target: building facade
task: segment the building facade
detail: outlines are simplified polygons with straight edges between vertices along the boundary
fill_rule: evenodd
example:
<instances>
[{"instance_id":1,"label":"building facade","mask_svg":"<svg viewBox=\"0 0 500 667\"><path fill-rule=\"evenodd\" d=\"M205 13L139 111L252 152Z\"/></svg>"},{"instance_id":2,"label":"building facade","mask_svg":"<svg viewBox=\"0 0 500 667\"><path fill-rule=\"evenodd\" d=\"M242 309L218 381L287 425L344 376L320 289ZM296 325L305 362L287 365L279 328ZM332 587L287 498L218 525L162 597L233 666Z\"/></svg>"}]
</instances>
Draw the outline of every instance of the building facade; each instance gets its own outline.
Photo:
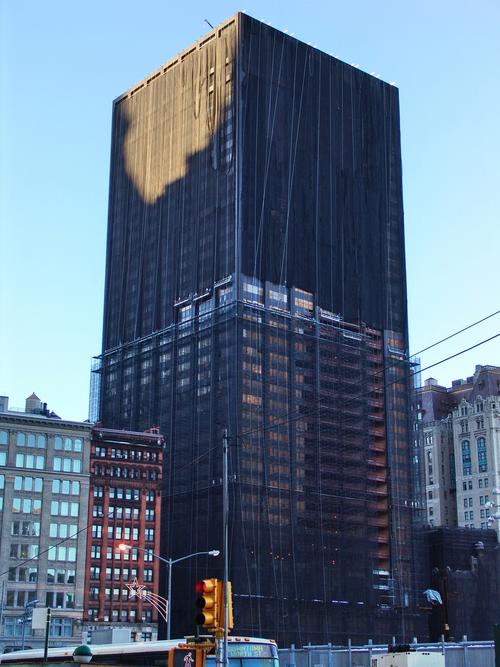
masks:
<instances>
[{"instance_id":1,"label":"building facade","mask_svg":"<svg viewBox=\"0 0 500 667\"><path fill-rule=\"evenodd\" d=\"M428 380L418 393L421 426L424 436L426 473L427 521L430 526L462 527L474 529L494 528L500 536L500 366L476 366L474 375L464 380L455 380L450 388L440 387L434 379Z\"/></svg>"},{"instance_id":2,"label":"building facade","mask_svg":"<svg viewBox=\"0 0 500 667\"><path fill-rule=\"evenodd\" d=\"M86 562L84 606L84 629L90 642L95 630L117 627L130 629L131 638L149 640L157 638L158 615L156 597L159 592L159 562L154 555L160 552L161 485L164 441L155 428L145 433L138 433L111 430L97 425L92 430L90 461L89 523L86 538ZM139 586L152 595L145 598L136 594Z\"/></svg>"},{"instance_id":3,"label":"building facade","mask_svg":"<svg viewBox=\"0 0 500 667\"><path fill-rule=\"evenodd\" d=\"M407 321L398 98L397 89L247 16L239 13L116 100L114 106L103 347L96 364L100 394L92 396L100 420L113 428L141 430L156 422L168 441L162 515L162 555L171 558L222 547L221 487L223 434L227 431L230 445L230 571L235 599L235 632L274 637L282 644L339 640L412 636L419 588L413 531L418 512L413 493L418 474L409 451ZM181 636L194 630L194 583L200 576L220 574L220 567L203 556L181 562L174 570L173 632Z\"/></svg>"},{"instance_id":4,"label":"building facade","mask_svg":"<svg viewBox=\"0 0 500 667\"><path fill-rule=\"evenodd\" d=\"M474 528L494 528L500 537L500 367L478 366L471 382L456 386L454 393L457 400L452 413L456 470L457 502L457 522L459 526Z\"/></svg>"},{"instance_id":5,"label":"building facade","mask_svg":"<svg viewBox=\"0 0 500 667\"><path fill-rule=\"evenodd\" d=\"M457 526L457 500L454 444L450 397L446 388L439 385L435 379L431 378L417 391L416 430L422 441L423 461L425 472L425 496L428 527L442 526L451 528Z\"/></svg>"},{"instance_id":6,"label":"building facade","mask_svg":"<svg viewBox=\"0 0 500 667\"><path fill-rule=\"evenodd\" d=\"M26 402L26 412L8 411L8 402L4 400L0 417L0 570L3 574L1 578L1 628L0 642L3 647L43 646L44 632L31 629L31 608L35 605L52 608L51 645L80 642L83 617L85 558L89 480L90 424L62 420L48 410L34 394Z\"/></svg>"}]
</instances>

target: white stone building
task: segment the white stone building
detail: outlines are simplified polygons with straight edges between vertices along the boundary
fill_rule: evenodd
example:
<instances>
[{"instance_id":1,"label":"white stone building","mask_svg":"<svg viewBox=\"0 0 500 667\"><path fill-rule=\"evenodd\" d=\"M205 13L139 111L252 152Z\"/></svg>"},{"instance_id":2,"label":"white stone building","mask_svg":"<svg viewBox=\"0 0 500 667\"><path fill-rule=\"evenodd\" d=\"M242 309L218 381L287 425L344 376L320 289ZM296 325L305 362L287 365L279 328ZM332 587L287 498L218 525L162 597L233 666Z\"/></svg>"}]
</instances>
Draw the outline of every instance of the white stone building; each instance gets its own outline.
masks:
<instances>
[{"instance_id":1,"label":"white stone building","mask_svg":"<svg viewBox=\"0 0 500 667\"><path fill-rule=\"evenodd\" d=\"M50 637L51 646L80 642L83 607L89 483L90 424L63 420L53 413L34 394L27 399L25 412L10 410L5 396L0 404L0 647L18 648L22 645L36 647L43 646L43 630L31 632L31 606L50 607L52 611Z\"/></svg>"},{"instance_id":2,"label":"white stone building","mask_svg":"<svg viewBox=\"0 0 500 667\"><path fill-rule=\"evenodd\" d=\"M500 537L500 366L476 366L474 375L464 380L455 380L450 388L442 387L431 377L417 392L417 430L421 433L424 455L427 522L430 526L481 528L494 528Z\"/></svg>"}]
</instances>

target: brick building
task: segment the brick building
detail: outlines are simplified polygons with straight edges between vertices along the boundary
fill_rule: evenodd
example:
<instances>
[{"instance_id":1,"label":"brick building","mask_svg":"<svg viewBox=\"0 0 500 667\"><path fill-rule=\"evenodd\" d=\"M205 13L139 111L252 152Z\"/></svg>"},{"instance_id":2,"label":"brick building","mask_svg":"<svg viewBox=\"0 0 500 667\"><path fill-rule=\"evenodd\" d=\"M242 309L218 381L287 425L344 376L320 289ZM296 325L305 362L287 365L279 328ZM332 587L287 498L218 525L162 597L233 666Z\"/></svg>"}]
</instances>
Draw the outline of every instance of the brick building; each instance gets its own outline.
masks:
<instances>
[{"instance_id":1,"label":"brick building","mask_svg":"<svg viewBox=\"0 0 500 667\"><path fill-rule=\"evenodd\" d=\"M141 433L113 430L96 425L92 430L92 440L90 458L89 527L87 533L87 564L85 582L84 629L88 631L117 626L129 628L133 634L138 633L147 639L157 637L158 612L151 603L134 595L128 586L135 580L153 593L158 593L160 561L152 555L160 553L160 518L162 467L164 438L154 429ZM122 551L117 546L122 543L132 548Z\"/></svg>"}]
</instances>

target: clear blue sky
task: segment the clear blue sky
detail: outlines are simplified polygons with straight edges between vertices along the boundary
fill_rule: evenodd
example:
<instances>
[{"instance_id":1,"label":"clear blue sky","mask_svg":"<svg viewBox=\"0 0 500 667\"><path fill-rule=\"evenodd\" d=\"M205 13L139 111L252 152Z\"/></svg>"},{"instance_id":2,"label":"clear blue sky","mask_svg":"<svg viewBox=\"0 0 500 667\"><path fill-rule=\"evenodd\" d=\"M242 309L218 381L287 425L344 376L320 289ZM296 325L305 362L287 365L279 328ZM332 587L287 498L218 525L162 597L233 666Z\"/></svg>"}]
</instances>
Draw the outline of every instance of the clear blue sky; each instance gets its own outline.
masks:
<instances>
[{"instance_id":1,"label":"clear blue sky","mask_svg":"<svg viewBox=\"0 0 500 667\"><path fill-rule=\"evenodd\" d=\"M65 419L86 419L91 356L100 353L112 100L209 30L205 18L215 25L240 9L263 20L388 81L395 81L400 90L411 351L416 351L500 307L500 5L497 0L375 0L271 3L245 0L246 4L117 0L45 0L0 0L0 314L0 394L10 395L11 406L20 406L33 390ZM500 337L492 342L428 372L443 383L472 374L475 363L500 365ZM500 331L500 316L421 356L425 366Z\"/></svg>"}]
</instances>

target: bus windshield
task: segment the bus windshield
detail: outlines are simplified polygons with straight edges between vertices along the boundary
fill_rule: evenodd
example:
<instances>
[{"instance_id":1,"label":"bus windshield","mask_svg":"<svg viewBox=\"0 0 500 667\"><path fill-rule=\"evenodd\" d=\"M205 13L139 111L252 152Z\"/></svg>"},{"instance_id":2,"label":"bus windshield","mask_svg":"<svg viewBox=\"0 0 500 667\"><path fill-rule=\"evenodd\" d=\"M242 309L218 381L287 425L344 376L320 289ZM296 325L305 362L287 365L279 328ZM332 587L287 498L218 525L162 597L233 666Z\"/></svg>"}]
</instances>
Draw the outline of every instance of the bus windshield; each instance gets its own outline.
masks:
<instances>
[{"instance_id":1,"label":"bus windshield","mask_svg":"<svg viewBox=\"0 0 500 667\"><path fill-rule=\"evenodd\" d=\"M229 667L279 667L278 655L276 645L269 643L231 643L228 646ZM211 655L207 657L211 667L216 656Z\"/></svg>"}]
</instances>

